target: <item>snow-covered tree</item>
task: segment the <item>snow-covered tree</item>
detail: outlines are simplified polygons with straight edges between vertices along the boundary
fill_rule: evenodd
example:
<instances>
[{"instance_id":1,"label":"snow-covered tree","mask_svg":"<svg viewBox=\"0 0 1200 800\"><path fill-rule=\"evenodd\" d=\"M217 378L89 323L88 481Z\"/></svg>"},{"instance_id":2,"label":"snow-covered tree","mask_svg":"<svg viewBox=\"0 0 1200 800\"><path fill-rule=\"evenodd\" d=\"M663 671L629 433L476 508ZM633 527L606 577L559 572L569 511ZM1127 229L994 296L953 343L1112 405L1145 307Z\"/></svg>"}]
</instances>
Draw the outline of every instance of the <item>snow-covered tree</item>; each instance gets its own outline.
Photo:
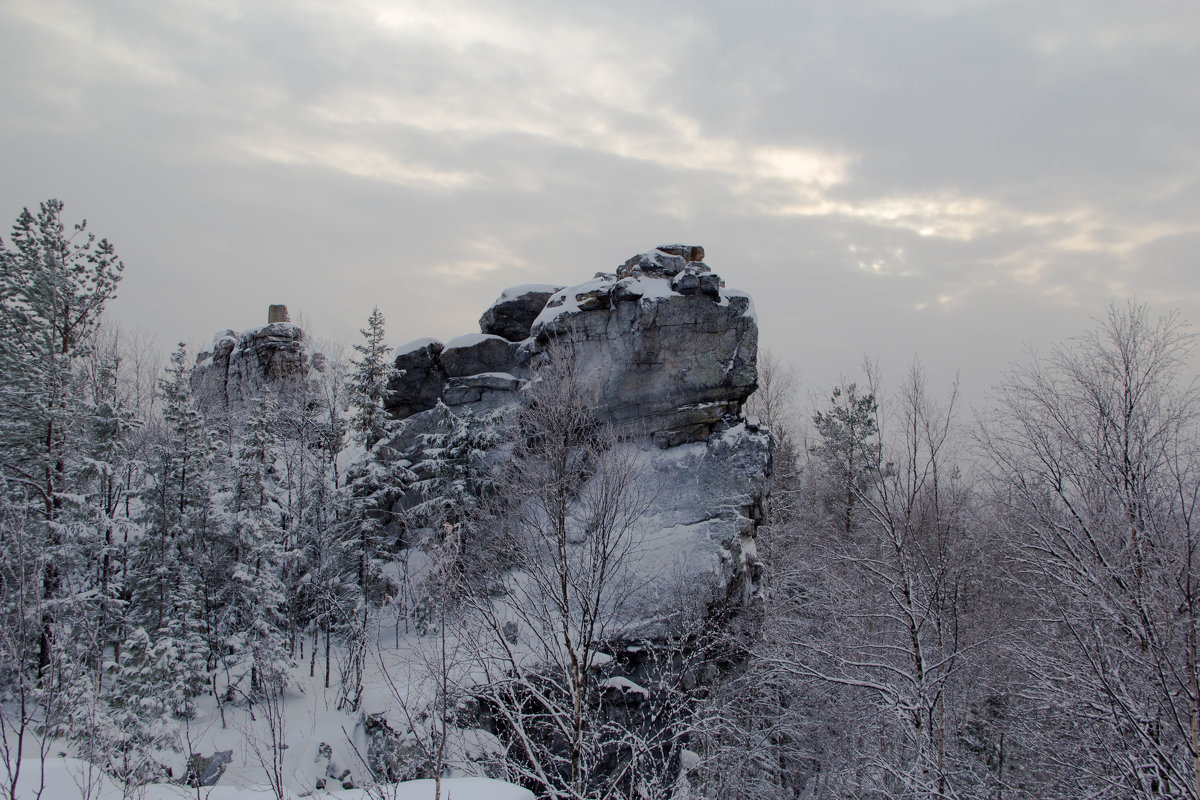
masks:
<instances>
[{"instance_id":1,"label":"snow-covered tree","mask_svg":"<svg viewBox=\"0 0 1200 800\"><path fill-rule=\"evenodd\" d=\"M55 199L42 203L36 215L27 208L18 216L7 245L0 241L0 465L10 486L41 513L44 557L43 592L46 605L39 643L38 670L50 667L57 615L63 611L65 570L73 560L64 526L79 519L77 467L86 452L87 414L83 412L79 368L81 359L89 352L106 303L114 296L123 267L112 245L105 239L97 241L82 222L69 231L62 217L63 204Z\"/></svg>"},{"instance_id":2,"label":"snow-covered tree","mask_svg":"<svg viewBox=\"0 0 1200 800\"><path fill-rule=\"evenodd\" d=\"M1200 533L1196 520L1200 481L1200 420L1190 361L1193 339L1176 315L1155 318L1144 305L1111 306L1106 317L1090 332L1016 367L998 390L996 411L983 433L1004 527L1012 543L1013 607L1029 620L1016 662L1028 679L1021 696L1029 698L1027 734L1043 795L1145 798L1200 797Z\"/></svg>"},{"instance_id":3,"label":"snow-covered tree","mask_svg":"<svg viewBox=\"0 0 1200 800\"><path fill-rule=\"evenodd\" d=\"M815 413L813 421L819 439L812 447L812 452L823 462L830 484L830 500L839 510L844 532L850 534L855 525L855 512L872 476L879 470L881 454L878 421L878 403L873 390L862 394L855 383L834 387L828 409Z\"/></svg>"},{"instance_id":4,"label":"snow-covered tree","mask_svg":"<svg viewBox=\"0 0 1200 800\"><path fill-rule=\"evenodd\" d=\"M177 734L172 722L173 713L183 704L186 691L182 679L183 671L176 662L179 656L170 638L161 638L155 643L143 627L132 628L123 646L121 663L109 662L110 680L107 710L91 720L97 730L90 731L94 752L88 754L95 758L106 758L108 771L126 784L142 784L163 776L163 770L154 759L155 751L175 747Z\"/></svg>"},{"instance_id":5,"label":"snow-covered tree","mask_svg":"<svg viewBox=\"0 0 1200 800\"><path fill-rule=\"evenodd\" d=\"M985 584L985 529L978 521L978 499L962 470L961 442L954 429L955 390L942 402L929 393L921 365L915 362L899 392L883 407L876 401L878 380L871 372L866 393L848 387L834 395L830 410L816 416L818 439L807 460L777 488L782 496L758 534L764 560L762 619L757 634L733 645L746 648L745 660L713 694L698 743L705 791L719 798L821 796L888 798L994 796L1003 786L979 711L998 696L989 669L991 635L999 629L994 580Z\"/></svg>"},{"instance_id":6,"label":"snow-covered tree","mask_svg":"<svg viewBox=\"0 0 1200 800\"><path fill-rule=\"evenodd\" d=\"M834 686L845 698L839 711L854 721L856 740L850 763L838 765L844 790L888 797L943 797L976 781L965 773L954 739L961 710L963 655L969 642L963 609L976 553L966 512L968 496L951 449L956 386L943 406L929 396L922 368L913 364L890 417L877 410L874 387L864 397L848 390L844 405L835 392L833 413L816 417L823 444L815 451L850 500L831 514L839 532L825 531L823 542L807 544L817 556L783 568L799 568L793 596L777 598L791 603L788 620L767 635L783 648L770 658L777 669L798 679ZM805 624L810 604L826 607L826 629ZM852 507L862 512L857 524L846 513Z\"/></svg>"},{"instance_id":7,"label":"snow-covered tree","mask_svg":"<svg viewBox=\"0 0 1200 800\"><path fill-rule=\"evenodd\" d=\"M219 540L222 526L221 511L212 504L216 494L213 441L191 395L186 348L181 344L171 357L171 365L160 385L164 431L151 460L149 484L143 494L143 533L137 543L131 578L132 622L145 629L155 647L168 644L176 655L172 663L184 671L181 677L187 699L202 692L218 646L215 637L215 605L212 592L216 584L214 546ZM174 713L185 713L183 706Z\"/></svg>"},{"instance_id":8,"label":"snow-covered tree","mask_svg":"<svg viewBox=\"0 0 1200 800\"><path fill-rule=\"evenodd\" d=\"M601 788L654 783L653 762L636 731L596 712L603 691L596 670L612 648L636 584L631 568L639 542L637 526L652 499L642 486L637 452L619 444L611 430L595 418L593 401L582 389L573 352L555 349L539 369L515 429L512 454L487 503L472 522L470 535L492 544L492 569L509 571L504 581L477 575L467 602L481 638L474 644L486 683L480 691L500 720L510 752L509 767L521 780L537 785L550 798L600 797ZM628 767L613 775L605 770L614 760Z\"/></svg>"},{"instance_id":9,"label":"snow-covered tree","mask_svg":"<svg viewBox=\"0 0 1200 800\"><path fill-rule=\"evenodd\" d=\"M236 463L235 511L230 580L222 600L229 628L229 646L234 652L233 659L248 672L248 688L253 698L272 686L290 664L284 633L285 592L281 576L283 530L279 523L279 504L274 496L275 466L279 444L277 435L278 409L272 399L264 397L257 400L246 428Z\"/></svg>"},{"instance_id":10,"label":"snow-covered tree","mask_svg":"<svg viewBox=\"0 0 1200 800\"><path fill-rule=\"evenodd\" d=\"M376 306L369 315L366 328L360 331L364 341L354 345L354 351L360 355L354 362L350 380L351 403L356 408L352 421L353 428L369 451L384 434L386 423L386 415L383 405L388 383L394 370L387 357L392 349L384 343L385 331L385 318Z\"/></svg>"}]
</instances>

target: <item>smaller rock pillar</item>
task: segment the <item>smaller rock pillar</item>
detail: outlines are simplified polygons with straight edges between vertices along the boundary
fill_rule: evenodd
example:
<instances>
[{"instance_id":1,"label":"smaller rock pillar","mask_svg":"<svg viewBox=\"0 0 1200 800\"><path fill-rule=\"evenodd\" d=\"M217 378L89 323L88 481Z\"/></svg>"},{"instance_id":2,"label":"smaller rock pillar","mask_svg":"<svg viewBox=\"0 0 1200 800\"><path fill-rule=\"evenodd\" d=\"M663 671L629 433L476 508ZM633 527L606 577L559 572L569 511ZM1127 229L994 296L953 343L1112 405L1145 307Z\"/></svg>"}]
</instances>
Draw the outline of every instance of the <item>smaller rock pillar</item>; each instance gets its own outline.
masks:
<instances>
[{"instance_id":1,"label":"smaller rock pillar","mask_svg":"<svg viewBox=\"0 0 1200 800\"><path fill-rule=\"evenodd\" d=\"M273 304L269 306L268 317L268 324L284 322L290 322L287 306L280 304Z\"/></svg>"}]
</instances>

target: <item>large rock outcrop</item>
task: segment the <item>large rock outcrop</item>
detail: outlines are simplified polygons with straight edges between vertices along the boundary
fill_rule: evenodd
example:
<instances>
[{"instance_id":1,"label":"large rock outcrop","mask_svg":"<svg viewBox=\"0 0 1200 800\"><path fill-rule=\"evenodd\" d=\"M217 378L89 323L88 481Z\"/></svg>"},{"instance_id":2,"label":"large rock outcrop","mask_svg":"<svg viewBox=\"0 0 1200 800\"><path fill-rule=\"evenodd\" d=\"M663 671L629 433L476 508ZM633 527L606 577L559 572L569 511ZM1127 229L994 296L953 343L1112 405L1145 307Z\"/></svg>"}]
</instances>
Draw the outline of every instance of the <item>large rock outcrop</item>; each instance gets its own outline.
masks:
<instances>
[{"instance_id":1,"label":"large rock outcrop","mask_svg":"<svg viewBox=\"0 0 1200 800\"><path fill-rule=\"evenodd\" d=\"M399 420L435 406L438 400L452 407L484 402L490 408L505 400L494 392L506 392L512 401L521 382L527 378L550 346L569 347L578 359L581 378L594 398L598 415L627 435L652 437L663 447L706 439L725 416L736 415L756 386L757 326L752 302L745 293L724 288L724 282L702 262L703 247L670 244L631 258L614 273L602 273L590 281L554 291L544 284L507 288L481 319L482 333L457 337L446 344L422 339L398 350L395 366L401 373L390 385L389 411Z\"/></svg>"},{"instance_id":2,"label":"large rock outcrop","mask_svg":"<svg viewBox=\"0 0 1200 800\"><path fill-rule=\"evenodd\" d=\"M770 433L742 414L743 403L756 387L757 325L750 297L730 288L703 262L703 247L670 244L631 258L612 272L564 289L519 287L506 290L481 320L482 331L441 342L425 339L398 349L387 407L401 423L376 456L421 468L431 437L452 428L454 419L519 408L523 391L555 348L567 348L575 364L575 379L601 419L610 423L641 462L643 487L655 497L651 509L638 523L643 555L632 566L639 587L624 625L631 638L663 635L686 596L704 606L720 600L747 601L753 596L759 570L754 541L771 473L772 443ZM397 493L387 519L404 519L417 497ZM520 315L511 311L519 298Z\"/></svg>"},{"instance_id":3,"label":"large rock outcrop","mask_svg":"<svg viewBox=\"0 0 1200 800\"><path fill-rule=\"evenodd\" d=\"M191 377L192 391L202 409L207 413L227 410L238 411L269 390L284 398L301 390L304 384L326 368L326 356L301 327L288 321L286 306L272 305L268 312L269 324L239 332L231 329L224 330L214 335L210 349L199 353Z\"/></svg>"},{"instance_id":4,"label":"large rock outcrop","mask_svg":"<svg viewBox=\"0 0 1200 800\"><path fill-rule=\"evenodd\" d=\"M665 446L704 439L724 416L739 413L742 403L756 388L757 327L750 298L742 292L723 290L721 280L702 263L690 262L673 275L644 270L643 263L654 257L638 256L616 273L556 293L536 320L531 331L537 342L569 347L579 360L581 376L594 392L601 417L630 432L654 435Z\"/></svg>"}]
</instances>

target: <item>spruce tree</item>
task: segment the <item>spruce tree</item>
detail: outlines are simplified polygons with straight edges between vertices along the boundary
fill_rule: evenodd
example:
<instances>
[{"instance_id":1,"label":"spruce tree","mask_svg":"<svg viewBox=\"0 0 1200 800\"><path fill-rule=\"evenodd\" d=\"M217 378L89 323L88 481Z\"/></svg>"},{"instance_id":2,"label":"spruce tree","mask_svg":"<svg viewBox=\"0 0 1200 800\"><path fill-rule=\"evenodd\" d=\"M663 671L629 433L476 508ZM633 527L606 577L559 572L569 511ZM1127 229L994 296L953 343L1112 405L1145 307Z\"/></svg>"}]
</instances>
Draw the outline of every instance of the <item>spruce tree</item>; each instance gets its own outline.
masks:
<instances>
[{"instance_id":1,"label":"spruce tree","mask_svg":"<svg viewBox=\"0 0 1200 800\"><path fill-rule=\"evenodd\" d=\"M394 372L394 368L387 360L391 348L384 344L385 318L376 306L368 318L366 329L360 330L364 342L353 346L360 357L354 361L352 374L350 378L351 402L355 409L351 426L369 451L384 436L386 425L386 415L383 405L388 383Z\"/></svg>"},{"instance_id":2,"label":"spruce tree","mask_svg":"<svg viewBox=\"0 0 1200 800\"><path fill-rule=\"evenodd\" d=\"M107 753L109 772L127 784L140 785L160 777L163 771L153 759L153 751L175 745L172 712L182 704L185 693L178 653L173 642L164 639L154 642L144 628L138 627L131 631L122 648L123 656L121 663L109 662L110 684L107 712L96 720L99 730L94 732L96 741L104 745L102 752Z\"/></svg>"},{"instance_id":3,"label":"spruce tree","mask_svg":"<svg viewBox=\"0 0 1200 800\"><path fill-rule=\"evenodd\" d=\"M143 499L146 510L143 522L144 532L136 547L132 593L132 621L145 628L156 646L167 641L173 649L187 699L202 691L217 643L213 640L212 607L209 591L214 582L214 556L210 544L219 539L220 518L212 503L216 492L213 440L191 395L186 349L182 344L172 355L167 377L160 383L164 432L153 459L151 480ZM185 703L176 711L186 714L189 709Z\"/></svg>"},{"instance_id":4,"label":"spruce tree","mask_svg":"<svg viewBox=\"0 0 1200 800\"><path fill-rule=\"evenodd\" d=\"M86 388L84 403L89 427L84 455L78 468L77 482L85 499L86 524L76 528L81 535L77 543L80 559L79 572L90 577L90 582L79 588L97 597L97 602L88 606L95 620L88 627L94 632L91 652L86 654L87 661L100 679L104 652L111 647L118 647L125 636L122 620L125 601L128 555L127 543L137 526L123 513L128 487L125 481L134 460L135 434L144 425L121 383L121 357L114 342L90 356L84 372Z\"/></svg>"},{"instance_id":5,"label":"spruce tree","mask_svg":"<svg viewBox=\"0 0 1200 800\"><path fill-rule=\"evenodd\" d=\"M224 598L232 623L230 644L240 673L248 672L248 690L255 697L277 682L290 664L283 634L285 593L281 577L281 564L283 531L279 523L279 505L274 495L274 469L279 446L277 431L278 409L269 398L259 398L244 435L235 466L236 478L233 567L228 595Z\"/></svg>"}]
</instances>

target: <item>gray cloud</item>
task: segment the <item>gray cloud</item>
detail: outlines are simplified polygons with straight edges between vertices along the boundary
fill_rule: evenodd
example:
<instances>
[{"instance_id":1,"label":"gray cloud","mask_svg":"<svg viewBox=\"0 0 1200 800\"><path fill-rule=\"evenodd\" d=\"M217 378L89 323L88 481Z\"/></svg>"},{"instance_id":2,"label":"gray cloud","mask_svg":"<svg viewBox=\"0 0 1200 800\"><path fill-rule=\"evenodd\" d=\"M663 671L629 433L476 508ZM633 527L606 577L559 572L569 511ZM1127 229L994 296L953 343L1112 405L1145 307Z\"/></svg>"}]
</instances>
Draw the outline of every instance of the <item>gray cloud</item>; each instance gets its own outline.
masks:
<instances>
[{"instance_id":1,"label":"gray cloud","mask_svg":"<svg viewBox=\"0 0 1200 800\"><path fill-rule=\"evenodd\" d=\"M289 302L327 336L351 339L374 303L388 314L391 340L464 332L503 286L530 280L580 280L662 240L698 240L728 281L755 294L766 343L797 362L811 385L823 386L873 352L896 372L917 353L941 376L961 367L968 396L979 395L1025 342L1075 333L1112 298L1133 294L1198 315L1200 282L1191 266L1200 232L1200 90L1196 86L1200 15L1194 4L922 2L800 4L783 2L567 4L525 0L459 0L436 5L395 2L175 2L46 0L0 6L0 146L6 154L0 213L56 195L117 243L129 267L116 314L171 341L203 341L216 328L257 324L268 302Z\"/></svg>"}]
</instances>

